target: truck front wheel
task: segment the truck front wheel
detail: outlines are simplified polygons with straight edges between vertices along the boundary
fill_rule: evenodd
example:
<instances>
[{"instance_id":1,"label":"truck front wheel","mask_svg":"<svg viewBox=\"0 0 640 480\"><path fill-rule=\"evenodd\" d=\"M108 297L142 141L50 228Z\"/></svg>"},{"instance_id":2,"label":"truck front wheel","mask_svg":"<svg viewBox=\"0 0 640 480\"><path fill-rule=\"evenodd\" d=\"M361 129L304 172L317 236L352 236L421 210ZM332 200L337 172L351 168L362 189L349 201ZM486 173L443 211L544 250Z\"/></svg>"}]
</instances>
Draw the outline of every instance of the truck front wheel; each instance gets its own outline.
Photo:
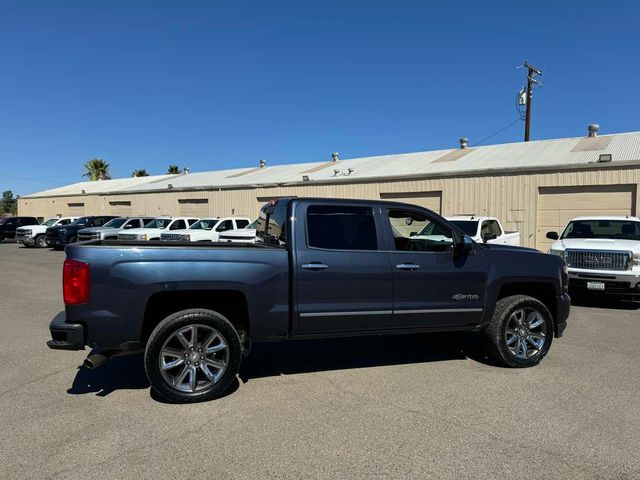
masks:
<instances>
[{"instance_id":1,"label":"truck front wheel","mask_svg":"<svg viewBox=\"0 0 640 480\"><path fill-rule=\"evenodd\" d=\"M151 334L147 343L145 354L145 370L152 388L164 399L173 403L188 403L214 399L223 395L235 379L240 366L242 351L240 340L235 328L225 317L214 311L198 309L191 309L175 313L161 321Z\"/></svg>"},{"instance_id":2,"label":"truck front wheel","mask_svg":"<svg viewBox=\"0 0 640 480\"><path fill-rule=\"evenodd\" d=\"M45 235L37 235L35 241L35 246L39 248L43 248L47 246L46 239Z\"/></svg>"},{"instance_id":3,"label":"truck front wheel","mask_svg":"<svg viewBox=\"0 0 640 480\"><path fill-rule=\"evenodd\" d=\"M492 319L484 333L486 338L489 352L495 360L508 367L521 368L537 365L547 353L551 345L553 334L553 319L547 307L537 299L524 295L514 295L498 300Z\"/></svg>"}]
</instances>

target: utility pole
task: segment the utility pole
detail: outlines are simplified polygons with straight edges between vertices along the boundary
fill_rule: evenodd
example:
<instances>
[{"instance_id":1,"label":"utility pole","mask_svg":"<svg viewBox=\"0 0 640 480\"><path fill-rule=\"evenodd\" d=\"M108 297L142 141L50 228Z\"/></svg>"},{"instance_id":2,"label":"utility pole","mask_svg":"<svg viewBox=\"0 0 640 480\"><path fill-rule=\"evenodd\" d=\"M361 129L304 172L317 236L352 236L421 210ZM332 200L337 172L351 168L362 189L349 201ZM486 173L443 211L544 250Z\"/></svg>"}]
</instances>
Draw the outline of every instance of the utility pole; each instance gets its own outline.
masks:
<instances>
[{"instance_id":1,"label":"utility pole","mask_svg":"<svg viewBox=\"0 0 640 480\"><path fill-rule=\"evenodd\" d=\"M536 79L536 76L542 75L542 71L536 68L525 61L523 67L527 69L526 105L525 126L525 134L524 141L528 142L530 138L530 131L531 109L532 98L533 88L536 85L541 86L541 82Z\"/></svg>"}]
</instances>

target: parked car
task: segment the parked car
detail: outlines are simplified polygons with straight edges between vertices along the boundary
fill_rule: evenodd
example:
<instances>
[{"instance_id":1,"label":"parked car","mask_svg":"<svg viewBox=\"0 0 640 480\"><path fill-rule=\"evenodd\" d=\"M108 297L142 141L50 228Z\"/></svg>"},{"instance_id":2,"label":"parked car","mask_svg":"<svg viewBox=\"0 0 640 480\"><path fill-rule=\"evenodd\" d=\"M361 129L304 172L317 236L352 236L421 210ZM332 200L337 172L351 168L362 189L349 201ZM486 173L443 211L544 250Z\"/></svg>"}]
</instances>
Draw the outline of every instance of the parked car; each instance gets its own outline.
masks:
<instances>
[{"instance_id":1,"label":"parked car","mask_svg":"<svg viewBox=\"0 0 640 480\"><path fill-rule=\"evenodd\" d=\"M21 244L27 247L31 247L33 246L41 248L47 246L45 234L48 227L57 226L63 226L68 225L76 220L79 217L53 217L38 225L33 225L18 228L16 232L16 241Z\"/></svg>"},{"instance_id":2,"label":"parked car","mask_svg":"<svg viewBox=\"0 0 640 480\"><path fill-rule=\"evenodd\" d=\"M99 366L115 353L145 351L144 364L150 384L164 399L175 402L189 402L219 397L234 381L243 354L248 354L252 342L456 330L481 331L491 354L499 363L511 367L529 367L539 363L549 350L553 338L563 335L570 309L565 262L558 257L523 248L491 244L479 244L437 214L420 207L394 202L323 199L283 198L262 207L257 230L257 244L196 243L176 249L169 243L126 242L118 243L87 242L68 246L63 271L64 310L51 321L49 348L75 350L88 346L95 350L84 363L89 367ZM420 239L394 232L390 225L410 222L437 224L442 240Z\"/></svg>"},{"instance_id":3,"label":"parked car","mask_svg":"<svg viewBox=\"0 0 640 480\"><path fill-rule=\"evenodd\" d=\"M550 248L549 253L559 256L567 262L569 274L569 288L576 294L598 294L624 296L640 300L640 219L636 217L608 216L595 216L593 217L578 217L570 221L560 235L556 232L547 232L546 237L555 241Z\"/></svg>"},{"instance_id":4,"label":"parked car","mask_svg":"<svg viewBox=\"0 0 640 480\"><path fill-rule=\"evenodd\" d=\"M256 220L244 228L240 228L233 230L228 231L221 233L218 240L219 242L240 243L256 243L256 232L257 224L258 220Z\"/></svg>"},{"instance_id":5,"label":"parked car","mask_svg":"<svg viewBox=\"0 0 640 480\"><path fill-rule=\"evenodd\" d=\"M249 218L237 217L218 218L201 219L187 229L177 230L169 232L163 232L161 235L161 240L170 241L203 242L203 241L216 242L219 240L219 235L224 232L247 226L250 222Z\"/></svg>"},{"instance_id":6,"label":"parked car","mask_svg":"<svg viewBox=\"0 0 640 480\"><path fill-rule=\"evenodd\" d=\"M34 217L30 217L20 216L18 217L10 217L0 218L0 242L6 239L15 239L17 228L30 225L38 225L38 220Z\"/></svg>"},{"instance_id":7,"label":"parked car","mask_svg":"<svg viewBox=\"0 0 640 480\"><path fill-rule=\"evenodd\" d=\"M162 233L177 230L184 230L195 223L200 219L196 218L178 217L179 218L164 217L158 217L145 224L143 228L134 228L118 234L118 240L143 241L156 240L160 240Z\"/></svg>"},{"instance_id":8,"label":"parked car","mask_svg":"<svg viewBox=\"0 0 640 480\"><path fill-rule=\"evenodd\" d=\"M509 232L505 231L500 222L496 217L469 215L459 216L447 217L448 220L459 228L472 238L476 242L484 243L503 244L517 246L521 246L521 240L520 233L516 231Z\"/></svg>"},{"instance_id":9,"label":"parked car","mask_svg":"<svg viewBox=\"0 0 640 480\"><path fill-rule=\"evenodd\" d=\"M77 241L77 237L79 230L90 227L98 227L102 226L112 219L118 218L114 216L83 216L68 225L53 226L47 228L45 235L47 245L55 249L62 249L69 244Z\"/></svg>"},{"instance_id":10,"label":"parked car","mask_svg":"<svg viewBox=\"0 0 640 480\"><path fill-rule=\"evenodd\" d=\"M97 240L113 240L117 239L119 233L128 230L135 228L141 228L153 219L153 217L135 217L131 218L127 217L119 217L111 220L102 226L82 229L78 232L78 241Z\"/></svg>"}]
</instances>

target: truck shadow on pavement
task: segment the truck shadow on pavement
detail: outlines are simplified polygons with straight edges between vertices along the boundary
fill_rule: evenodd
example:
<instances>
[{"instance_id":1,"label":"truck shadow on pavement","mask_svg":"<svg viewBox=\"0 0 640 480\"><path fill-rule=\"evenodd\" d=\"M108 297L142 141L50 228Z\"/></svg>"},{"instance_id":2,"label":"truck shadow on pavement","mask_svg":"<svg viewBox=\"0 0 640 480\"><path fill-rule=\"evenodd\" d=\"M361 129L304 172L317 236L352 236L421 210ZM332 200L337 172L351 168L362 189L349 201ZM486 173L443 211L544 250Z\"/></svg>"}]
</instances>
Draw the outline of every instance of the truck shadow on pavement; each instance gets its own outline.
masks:
<instances>
[{"instance_id":1,"label":"truck shadow on pavement","mask_svg":"<svg viewBox=\"0 0 640 480\"><path fill-rule=\"evenodd\" d=\"M478 345L478 339L470 334L454 333L378 336L284 342L255 345L249 357L244 359L239 374L240 379L244 384L254 378L336 370L471 359L485 364L494 365L491 360L485 357ZM113 358L106 364L94 370L79 366L72 385L66 392L72 395L93 394L104 397L117 390L146 389L150 386L144 370L143 353ZM236 381L225 395L232 394L240 384ZM153 400L163 401L151 390Z\"/></svg>"},{"instance_id":2,"label":"truck shadow on pavement","mask_svg":"<svg viewBox=\"0 0 640 480\"><path fill-rule=\"evenodd\" d=\"M631 300L612 297L604 297L592 296L592 297L581 295L571 295L571 305L574 306L620 310L636 310L640 309L640 302Z\"/></svg>"}]
</instances>

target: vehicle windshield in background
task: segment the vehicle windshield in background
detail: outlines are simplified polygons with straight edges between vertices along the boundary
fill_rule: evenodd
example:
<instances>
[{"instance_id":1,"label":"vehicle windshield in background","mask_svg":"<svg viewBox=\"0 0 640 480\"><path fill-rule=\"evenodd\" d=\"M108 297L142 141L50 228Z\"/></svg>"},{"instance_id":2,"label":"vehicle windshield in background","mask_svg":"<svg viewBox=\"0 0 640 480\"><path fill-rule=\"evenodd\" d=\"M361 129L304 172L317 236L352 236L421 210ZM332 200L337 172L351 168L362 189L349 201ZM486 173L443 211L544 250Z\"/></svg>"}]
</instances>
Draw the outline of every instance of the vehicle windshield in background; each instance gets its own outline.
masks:
<instances>
[{"instance_id":1,"label":"vehicle windshield in background","mask_svg":"<svg viewBox=\"0 0 640 480\"><path fill-rule=\"evenodd\" d=\"M460 229L467 235L472 237L476 235L478 226L478 221L470 220L452 220L449 222L456 226Z\"/></svg>"},{"instance_id":2,"label":"vehicle windshield in background","mask_svg":"<svg viewBox=\"0 0 640 480\"><path fill-rule=\"evenodd\" d=\"M144 228L150 228L163 229L167 227L170 223L172 219L163 219L159 218L151 221L146 224Z\"/></svg>"},{"instance_id":3,"label":"vehicle windshield in background","mask_svg":"<svg viewBox=\"0 0 640 480\"><path fill-rule=\"evenodd\" d=\"M192 230L196 230L200 229L203 230L210 230L218 223L219 219L202 219L193 224L190 228Z\"/></svg>"},{"instance_id":4,"label":"vehicle windshield in background","mask_svg":"<svg viewBox=\"0 0 640 480\"><path fill-rule=\"evenodd\" d=\"M51 218L41 224L43 226L51 226L60 219L56 218Z\"/></svg>"},{"instance_id":5,"label":"vehicle windshield in background","mask_svg":"<svg viewBox=\"0 0 640 480\"><path fill-rule=\"evenodd\" d=\"M79 225L88 224L90 221L89 217L81 217L70 224L72 225Z\"/></svg>"},{"instance_id":6,"label":"vehicle windshield in background","mask_svg":"<svg viewBox=\"0 0 640 480\"><path fill-rule=\"evenodd\" d=\"M243 228L245 229L257 229L258 222L258 218L251 223L247 226Z\"/></svg>"},{"instance_id":7,"label":"vehicle windshield in background","mask_svg":"<svg viewBox=\"0 0 640 480\"><path fill-rule=\"evenodd\" d=\"M103 227L104 228L119 228L129 219L125 218L116 218L107 222Z\"/></svg>"},{"instance_id":8,"label":"vehicle windshield in background","mask_svg":"<svg viewBox=\"0 0 640 480\"><path fill-rule=\"evenodd\" d=\"M576 220L569 223L562 234L561 239L581 238L583 239L598 238L607 239L640 240L640 222L621 220Z\"/></svg>"}]
</instances>

